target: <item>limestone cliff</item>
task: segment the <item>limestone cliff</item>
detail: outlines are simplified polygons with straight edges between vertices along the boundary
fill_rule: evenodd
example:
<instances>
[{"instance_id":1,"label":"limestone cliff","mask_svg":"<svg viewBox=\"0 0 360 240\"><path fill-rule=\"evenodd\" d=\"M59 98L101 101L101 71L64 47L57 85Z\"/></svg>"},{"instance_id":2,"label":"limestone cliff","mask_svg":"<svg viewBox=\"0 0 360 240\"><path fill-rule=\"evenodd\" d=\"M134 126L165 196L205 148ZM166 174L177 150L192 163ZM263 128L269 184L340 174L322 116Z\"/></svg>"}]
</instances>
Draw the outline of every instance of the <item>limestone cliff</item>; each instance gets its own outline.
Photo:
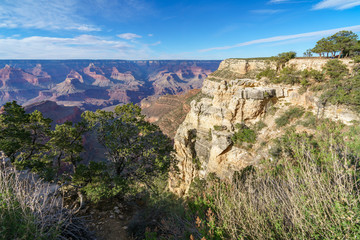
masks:
<instances>
[{"instance_id":1,"label":"limestone cliff","mask_svg":"<svg viewBox=\"0 0 360 240\"><path fill-rule=\"evenodd\" d=\"M219 67L217 72L224 72L229 72L227 73L239 76L244 75L252 75L268 67L272 69L276 69L276 64L269 60L245 59L226 59L220 63ZM296 70L314 69L315 70L321 71L323 67L329 59L323 58L294 58L287 62L284 66L294 66ZM351 71L352 68L351 59L339 59L348 66Z\"/></svg>"},{"instance_id":2,"label":"limestone cliff","mask_svg":"<svg viewBox=\"0 0 360 240\"><path fill-rule=\"evenodd\" d=\"M249 61L233 59L228 59L221 63L218 70L204 81L203 88L197 99L191 102L191 109L186 118L177 131L174 141L179 170L178 173L171 173L169 186L172 191L180 195L186 194L192 181L197 177L204 178L210 173L214 173L222 179L231 178L233 173L249 165L258 163L261 159L269 158L268 151L271 145L269 140L278 137L283 133L283 129L278 129L274 121L292 106L299 106L319 117L324 117L341 121L348 124L354 120L360 120L359 116L346 107L338 106L324 106L319 103L319 98L315 93L308 91L302 94L299 93L300 86L266 84L262 81L244 78L250 72L256 72L269 66L269 62L262 60L255 60ZM249 147L239 147L234 145L231 139L235 131L235 125L239 123L249 126L253 126L261 121L265 127L259 130L256 143ZM320 69L326 63L325 59L316 60L306 59L294 59L286 64L293 64L296 69ZM219 72L226 70L227 74L219 74ZM345 60L350 69L352 64ZM299 124L296 128L302 128ZM309 129L298 129L309 131Z\"/></svg>"}]
</instances>

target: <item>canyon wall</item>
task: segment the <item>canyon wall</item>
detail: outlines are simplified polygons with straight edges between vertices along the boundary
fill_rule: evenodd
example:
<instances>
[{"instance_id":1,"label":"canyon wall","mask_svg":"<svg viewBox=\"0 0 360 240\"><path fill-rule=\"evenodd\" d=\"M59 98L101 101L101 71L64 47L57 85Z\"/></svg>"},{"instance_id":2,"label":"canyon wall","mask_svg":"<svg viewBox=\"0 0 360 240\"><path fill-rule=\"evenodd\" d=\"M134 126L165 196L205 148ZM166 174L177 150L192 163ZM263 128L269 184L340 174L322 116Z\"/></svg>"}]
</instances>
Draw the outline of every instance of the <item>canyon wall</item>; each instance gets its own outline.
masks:
<instances>
[{"instance_id":1,"label":"canyon wall","mask_svg":"<svg viewBox=\"0 0 360 240\"><path fill-rule=\"evenodd\" d=\"M0 83L0 106L9 101L15 100L21 104L30 104L49 100L65 106L76 106L82 109L91 110L132 102L137 104L143 99L150 96L157 97L168 94L178 94L193 89L201 88L204 79L212 72L218 68L220 61L216 60L212 61L181 60L141 61L107 60L0 60Z\"/></svg>"},{"instance_id":2,"label":"canyon wall","mask_svg":"<svg viewBox=\"0 0 360 240\"><path fill-rule=\"evenodd\" d=\"M169 186L172 191L180 195L186 195L194 178L204 178L211 173L215 173L220 179L231 179L234 172L240 170L249 165L256 164L263 159L272 157L268 155L271 140L282 135L284 130L277 127L274 121L292 106L299 106L318 117L323 117L349 124L354 120L360 121L359 115L344 106L323 106L320 102L317 94L310 91L300 94L300 86L294 86L275 84L267 84L262 81L246 78L242 78L250 72L258 72L270 65L265 60L252 60L248 61L235 59L228 59L221 63L218 70L209 76L204 82L202 90L197 99L192 101L190 111L178 129L175 138L175 148L179 171L170 174ZM261 121L265 126L259 130L256 143L251 146L240 147L234 145L231 138L236 130L236 124L244 124L248 126L254 126ZM308 59L294 59L286 64L293 64L296 69L315 69L320 70L325 63L325 59L314 60ZM310 129L306 129L300 125L296 125L296 129L300 131L313 131ZM347 60L342 60L350 69L354 66ZM217 74L224 70L232 72L229 74Z\"/></svg>"},{"instance_id":3,"label":"canyon wall","mask_svg":"<svg viewBox=\"0 0 360 240\"><path fill-rule=\"evenodd\" d=\"M265 60L249 59L226 59L220 63L218 70L227 70L233 72L237 74L245 75L254 72L258 72L268 67L272 69L276 69L276 64L269 59ZM329 59L323 58L295 58L289 60L285 65L285 67L289 66L293 66L297 70L313 69L316 70L321 71L323 67ZM352 66L352 59L340 59L340 61L347 65L351 70Z\"/></svg>"}]
</instances>

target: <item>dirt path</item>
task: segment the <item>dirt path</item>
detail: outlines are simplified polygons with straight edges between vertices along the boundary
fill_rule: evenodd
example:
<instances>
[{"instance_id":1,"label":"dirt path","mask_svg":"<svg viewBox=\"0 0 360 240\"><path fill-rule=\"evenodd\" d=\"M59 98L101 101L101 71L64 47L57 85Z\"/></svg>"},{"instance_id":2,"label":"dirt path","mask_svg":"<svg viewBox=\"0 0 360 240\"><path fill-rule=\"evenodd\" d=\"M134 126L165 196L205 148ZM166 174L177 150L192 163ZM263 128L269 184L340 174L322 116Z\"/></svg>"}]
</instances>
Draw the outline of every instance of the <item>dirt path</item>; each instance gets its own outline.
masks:
<instances>
[{"instance_id":1,"label":"dirt path","mask_svg":"<svg viewBox=\"0 0 360 240\"><path fill-rule=\"evenodd\" d=\"M107 206L103 206L99 208L88 208L82 211L81 215L87 216L86 219L88 220L90 229L94 232L98 240L132 240L133 238L129 236L127 231L129 222L133 216L135 211L133 207L119 203L113 204L109 203Z\"/></svg>"}]
</instances>

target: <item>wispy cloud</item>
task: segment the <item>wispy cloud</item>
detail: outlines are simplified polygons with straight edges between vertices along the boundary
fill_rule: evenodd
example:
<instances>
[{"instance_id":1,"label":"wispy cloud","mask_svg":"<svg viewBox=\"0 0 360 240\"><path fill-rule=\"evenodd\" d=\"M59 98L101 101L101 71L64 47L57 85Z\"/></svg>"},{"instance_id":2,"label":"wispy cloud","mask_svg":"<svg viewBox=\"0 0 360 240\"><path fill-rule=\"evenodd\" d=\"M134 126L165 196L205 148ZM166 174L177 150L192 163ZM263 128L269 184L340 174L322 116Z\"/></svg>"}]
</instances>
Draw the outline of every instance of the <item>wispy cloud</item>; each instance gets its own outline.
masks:
<instances>
[{"instance_id":1,"label":"wispy cloud","mask_svg":"<svg viewBox=\"0 0 360 240\"><path fill-rule=\"evenodd\" d=\"M285 11L281 9L256 9L258 10L253 10L250 12L257 14L274 14L279 13Z\"/></svg>"},{"instance_id":2,"label":"wispy cloud","mask_svg":"<svg viewBox=\"0 0 360 240\"><path fill-rule=\"evenodd\" d=\"M199 50L201 52L207 52L217 50L225 50L240 47L252 45L256 44L267 43L285 41L297 39L303 39L318 36L323 36L330 35L342 30L345 30L357 32L360 31L360 25L355 25L357 26L353 26L347 27L334 29L319 31L304 33L292 35L286 35L278 36L267 38L259 39L241 43L235 44L236 45L217 47Z\"/></svg>"},{"instance_id":3,"label":"wispy cloud","mask_svg":"<svg viewBox=\"0 0 360 240\"><path fill-rule=\"evenodd\" d=\"M124 33L122 34L118 34L117 37L128 40L132 40L138 38L142 38L142 36L132 33Z\"/></svg>"},{"instance_id":4,"label":"wispy cloud","mask_svg":"<svg viewBox=\"0 0 360 240\"><path fill-rule=\"evenodd\" d=\"M330 9L343 10L355 7L360 5L360 1L358 0L323 0L317 4L313 6L312 10Z\"/></svg>"},{"instance_id":5,"label":"wispy cloud","mask_svg":"<svg viewBox=\"0 0 360 240\"><path fill-rule=\"evenodd\" d=\"M0 3L0 28L25 28L44 29L48 30L55 29L63 29L85 31L99 31L101 28L88 24L84 24L85 20L78 15L77 8L78 0L65 0L59 1L39 0L33 1L35 0L2 0Z\"/></svg>"},{"instance_id":6,"label":"wispy cloud","mask_svg":"<svg viewBox=\"0 0 360 240\"><path fill-rule=\"evenodd\" d=\"M147 45L149 46L156 46L161 44L161 41L157 41L157 42L150 44Z\"/></svg>"},{"instance_id":7,"label":"wispy cloud","mask_svg":"<svg viewBox=\"0 0 360 240\"><path fill-rule=\"evenodd\" d=\"M280 3L289 2L289 0L272 0L268 3Z\"/></svg>"},{"instance_id":8,"label":"wispy cloud","mask_svg":"<svg viewBox=\"0 0 360 240\"><path fill-rule=\"evenodd\" d=\"M0 58L7 59L77 59L81 58L100 59L144 59L149 58L151 51L150 46L152 45L130 43L123 41L111 40L92 35L82 35L72 38L47 37L35 36L18 39L19 38L0 38Z\"/></svg>"}]
</instances>

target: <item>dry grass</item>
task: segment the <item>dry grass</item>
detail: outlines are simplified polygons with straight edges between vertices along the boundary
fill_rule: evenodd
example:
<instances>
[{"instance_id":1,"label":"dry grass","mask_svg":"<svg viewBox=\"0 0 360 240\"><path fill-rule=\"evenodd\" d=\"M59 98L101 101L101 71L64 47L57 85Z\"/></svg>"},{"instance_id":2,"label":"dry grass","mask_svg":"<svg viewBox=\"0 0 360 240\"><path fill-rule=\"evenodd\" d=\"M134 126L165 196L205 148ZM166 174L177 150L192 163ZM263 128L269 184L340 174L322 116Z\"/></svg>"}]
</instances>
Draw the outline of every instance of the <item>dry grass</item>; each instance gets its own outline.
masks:
<instances>
[{"instance_id":1,"label":"dry grass","mask_svg":"<svg viewBox=\"0 0 360 240\"><path fill-rule=\"evenodd\" d=\"M94 239L91 235L84 224L83 220L74 216L71 212L64 208L62 198L56 194L58 186L44 182L31 174L17 171L12 168L8 168L0 167L0 239Z\"/></svg>"},{"instance_id":2,"label":"dry grass","mask_svg":"<svg viewBox=\"0 0 360 240\"><path fill-rule=\"evenodd\" d=\"M358 180L358 173L355 169L359 161L359 155L353 155L346 146L333 143L332 139L328 139L328 146L318 146L319 153L314 154L314 149L305 141L293 141L291 147L293 151L293 158L284 158L281 164L277 165L277 169L249 172L229 185L219 184L214 191L214 203L216 207L218 221L230 239L357 239L360 235L360 200ZM319 165L319 156L323 162Z\"/></svg>"}]
</instances>

